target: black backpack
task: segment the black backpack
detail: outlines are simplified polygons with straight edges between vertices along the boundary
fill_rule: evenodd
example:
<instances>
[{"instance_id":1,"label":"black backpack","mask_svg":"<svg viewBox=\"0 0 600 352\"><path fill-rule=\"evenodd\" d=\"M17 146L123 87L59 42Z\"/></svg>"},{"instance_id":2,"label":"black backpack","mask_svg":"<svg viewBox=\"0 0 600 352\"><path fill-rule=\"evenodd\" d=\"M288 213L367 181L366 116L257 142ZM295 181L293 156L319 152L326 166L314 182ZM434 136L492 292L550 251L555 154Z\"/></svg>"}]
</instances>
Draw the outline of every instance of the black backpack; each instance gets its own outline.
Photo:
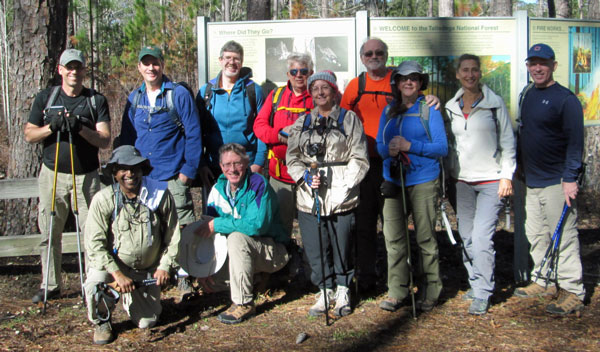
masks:
<instances>
[{"instance_id":1,"label":"black backpack","mask_svg":"<svg viewBox=\"0 0 600 352\"><path fill-rule=\"evenodd\" d=\"M391 92L377 91L365 91L366 81L366 76L367 72L362 72L358 77L359 81L358 82L358 94L356 98L352 102L350 105L350 109L354 109L355 105L359 102L363 94L367 94L380 95L388 96L392 98L396 96L397 88L394 84L391 87Z\"/></svg>"},{"instance_id":2,"label":"black backpack","mask_svg":"<svg viewBox=\"0 0 600 352\"><path fill-rule=\"evenodd\" d=\"M95 90L89 87L90 94L86 98L94 124L97 120L97 114L96 97L95 99L96 94ZM53 86L49 96L46 104L45 109L47 109L53 106L60 93L61 87L60 85L58 86Z\"/></svg>"}]
</instances>

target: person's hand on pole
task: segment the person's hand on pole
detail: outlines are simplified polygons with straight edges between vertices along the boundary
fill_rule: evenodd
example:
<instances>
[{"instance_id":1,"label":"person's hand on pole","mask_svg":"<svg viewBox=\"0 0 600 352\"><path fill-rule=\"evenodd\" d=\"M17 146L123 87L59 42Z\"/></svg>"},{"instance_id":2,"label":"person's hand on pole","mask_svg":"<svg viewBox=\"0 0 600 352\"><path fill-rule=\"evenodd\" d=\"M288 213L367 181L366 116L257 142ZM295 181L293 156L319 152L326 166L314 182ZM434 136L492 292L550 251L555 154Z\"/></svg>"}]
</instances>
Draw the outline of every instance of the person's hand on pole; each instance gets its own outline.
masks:
<instances>
[{"instance_id":1,"label":"person's hand on pole","mask_svg":"<svg viewBox=\"0 0 600 352\"><path fill-rule=\"evenodd\" d=\"M170 276L168 272L164 270L160 269L157 269L152 277L157 280L156 284L160 286L164 286L169 283Z\"/></svg>"},{"instance_id":2,"label":"person's hand on pole","mask_svg":"<svg viewBox=\"0 0 600 352\"><path fill-rule=\"evenodd\" d=\"M503 178L499 180L498 194L499 198L502 198L507 197L513 194L512 183L510 179L505 179Z\"/></svg>"},{"instance_id":3,"label":"person's hand on pole","mask_svg":"<svg viewBox=\"0 0 600 352\"><path fill-rule=\"evenodd\" d=\"M79 119L75 115L68 113L66 113L65 118L66 118L66 122L68 125L70 132L73 133L77 134L82 129L82 125Z\"/></svg>"},{"instance_id":4,"label":"person's hand on pole","mask_svg":"<svg viewBox=\"0 0 600 352\"><path fill-rule=\"evenodd\" d=\"M135 286L133 281L122 272L119 269L111 274L115 280L118 288L118 291L122 293L129 293L134 291L135 290Z\"/></svg>"},{"instance_id":5,"label":"person's hand on pole","mask_svg":"<svg viewBox=\"0 0 600 352\"><path fill-rule=\"evenodd\" d=\"M565 198L565 201L568 206L571 207L571 199L575 199L578 193L578 186L576 182L562 182L562 186Z\"/></svg>"}]
</instances>

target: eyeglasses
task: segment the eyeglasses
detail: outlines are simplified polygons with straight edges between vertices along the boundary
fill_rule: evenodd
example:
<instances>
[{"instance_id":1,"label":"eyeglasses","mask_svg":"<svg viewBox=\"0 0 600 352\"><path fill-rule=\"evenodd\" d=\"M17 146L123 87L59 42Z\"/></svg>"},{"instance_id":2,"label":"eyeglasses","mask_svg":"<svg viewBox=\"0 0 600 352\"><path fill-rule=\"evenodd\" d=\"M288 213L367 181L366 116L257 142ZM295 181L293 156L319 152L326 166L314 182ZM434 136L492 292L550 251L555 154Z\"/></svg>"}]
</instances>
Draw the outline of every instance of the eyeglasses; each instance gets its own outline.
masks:
<instances>
[{"instance_id":1,"label":"eyeglasses","mask_svg":"<svg viewBox=\"0 0 600 352\"><path fill-rule=\"evenodd\" d=\"M233 162L223 163L221 164L224 169L230 169L233 167L236 169L242 168L241 167L245 164L241 161L237 161L239 162Z\"/></svg>"},{"instance_id":2,"label":"eyeglasses","mask_svg":"<svg viewBox=\"0 0 600 352\"><path fill-rule=\"evenodd\" d=\"M297 76L297 75L299 72L301 76L307 76L309 72L309 69L307 68L303 68L301 69L290 69L289 71L290 75L294 77Z\"/></svg>"},{"instance_id":3,"label":"eyeglasses","mask_svg":"<svg viewBox=\"0 0 600 352\"><path fill-rule=\"evenodd\" d=\"M410 80L413 82L419 82L421 78L420 79L420 74L414 73L413 73L409 75L401 75L399 78L400 82L405 82L409 80Z\"/></svg>"},{"instance_id":4,"label":"eyeglasses","mask_svg":"<svg viewBox=\"0 0 600 352\"><path fill-rule=\"evenodd\" d=\"M374 51L368 51L363 53L363 56L368 57L372 57L373 55L378 56L384 56L385 54L386 53L382 50L378 50Z\"/></svg>"},{"instance_id":5,"label":"eyeglasses","mask_svg":"<svg viewBox=\"0 0 600 352\"><path fill-rule=\"evenodd\" d=\"M221 60L228 62L240 63L242 61L241 57L237 56L227 55L221 57Z\"/></svg>"},{"instance_id":6,"label":"eyeglasses","mask_svg":"<svg viewBox=\"0 0 600 352\"><path fill-rule=\"evenodd\" d=\"M313 85L310 90L311 92L311 93L315 94L321 92L327 93L331 91L332 89L332 87L328 84L324 84L326 85L319 86L315 86Z\"/></svg>"}]
</instances>

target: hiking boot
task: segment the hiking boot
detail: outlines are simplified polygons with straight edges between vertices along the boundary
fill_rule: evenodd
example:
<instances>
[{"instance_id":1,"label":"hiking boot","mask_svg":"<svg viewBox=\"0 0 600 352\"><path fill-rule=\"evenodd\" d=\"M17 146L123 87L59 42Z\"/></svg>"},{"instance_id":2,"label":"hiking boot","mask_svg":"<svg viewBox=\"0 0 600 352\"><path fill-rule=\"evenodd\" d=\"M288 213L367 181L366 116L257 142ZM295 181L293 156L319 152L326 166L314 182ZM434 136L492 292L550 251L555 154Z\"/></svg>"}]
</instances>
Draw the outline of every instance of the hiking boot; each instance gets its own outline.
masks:
<instances>
[{"instance_id":1,"label":"hiking boot","mask_svg":"<svg viewBox=\"0 0 600 352\"><path fill-rule=\"evenodd\" d=\"M313 316L318 316L325 313L326 309L325 301L325 297L323 294L323 290L320 290L316 295L316 302L309 310L309 315L315 317ZM327 305L330 305L334 297L334 292L332 289L326 288L327 300Z\"/></svg>"},{"instance_id":2,"label":"hiking boot","mask_svg":"<svg viewBox=\"0 0 600 352\"><path fill-rule=\"evenodd\" d=\"M238 305L234 303L224 312L218 315L218 320L223 323L228 324L237 324L253 316L256 312L254 301L244 305Z\"/></svg>"},{"instance_id":3,"label":"hiking boot","mask_svg":"<svg viewBox=\"0 0 600 352\"><path fill-rule=\"evenodd\" d=\"M35 303L43 302L44 300L44 294L45 290L43 289L39 289L37 293L32 297L32 302ZM60 288L56 288L52 290L48 290L47 295L47 300L58 298L60 295Z\"/></svg>"},{"instance_id":4,"label":"hiking boot","mask_svg":"<svg viewBox=\"0 0 600 352\"><path fill-rule=\"evenodd\" d=\"M486 314L489 307L489 300L486 299L474 298L468 310L468 313L474 315L482 315Z\"/></svg>"},{"instance_id":5,"label":"hiking boot","mask_svg":"<svg viewBox=\"0 0 600 352\"><path fill-rule=\"evenodd\" d=\"M432 310L437 304L437 300L435 300L425 299L425 300L417 302L417 309L421 310L423 312L428 312Z\"/></svg>"},{"instance_id":6,"label":"hiking boot","mask_svg":"<svg viewBox=\"0 0 600 352\"><path fill-rule=\"evenodd\" d=\"M531 298L544 296L555 295L556 293L556 286L548 286L547 288L536 283L532 282L528 286L517 288L514 292L514 296L522 298Z\"/></svg>"},{"instance_id":7,"label":"hiking boot","mask_svg":"<svg viewBox=\"0 0 600 352\"><path fill-rule=\"evenodd\" d=\"M380 302L379 307L380 309L388 311L393 312L397 311L399 308L403 306L403 300L399 300L388 296L387 298Z\"/></svg>"},{"instance_id":8,"label":"hiking boot","mask_svg":"<svg viewBox=\"0 0 600 352\"><path fill-rule=\"evenodd\" d=\"M461 297L463 301L470 301L474 299L474 293L472 289L470 289Z\"/></svg>"},{"instance_id":9,"label":"hiking boot","mask_svg":"<svg viewBox=\"0 0 600 352\"><path fill-rule=\"evenodd\" d=\"M344 286L337 286L335 297L336 303L333 311L335 316L341 317L349 315L351 312L350 295L349 288Z\"/></svg>"},{"instance_id":10,"label":"hiking boot","mask_svg":"<svg viewBox=\"0 0 600 352\"><path fill-rule=\"evenodd\" d=\"M584 306L583 302L574 294L563 289L560 288L557 301L553 302L546 306L546 311L553 314L566 315L578 312L582 310Z\"/></svg>"},{"instance_id":11,"label":"hiking boot","mask_svg":"<svg viewBox=\"0 0 600 352\"><path fill-rule=\"evenodd\" d=\"M105 322L102 322L96 326L94 333L93 339L93 343L98 345L102 345L110 343L113 339L112 327L109 320Z\"/></svg>"}]
</instances>

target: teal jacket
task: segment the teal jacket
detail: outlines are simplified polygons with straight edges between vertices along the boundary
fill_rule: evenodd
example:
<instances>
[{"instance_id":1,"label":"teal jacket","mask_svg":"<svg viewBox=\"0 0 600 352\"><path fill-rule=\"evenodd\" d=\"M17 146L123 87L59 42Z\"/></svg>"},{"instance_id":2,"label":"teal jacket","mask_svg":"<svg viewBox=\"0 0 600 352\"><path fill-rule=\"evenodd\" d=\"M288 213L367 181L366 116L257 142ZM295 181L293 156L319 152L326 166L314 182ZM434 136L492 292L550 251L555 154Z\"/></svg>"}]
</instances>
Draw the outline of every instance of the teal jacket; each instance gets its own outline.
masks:
<instances>
[{"instance_id":1,"label":"teal jacket","mask_svg":"<svg viewBox=\"0 0 600 352\"><path fill-rule=\"evenodd\" d=\"M228 181L222 173L210 193L207 202L207 215L214 216L214 231L226 235L237 231L249 236L271 236L276 242L287 244L290 240L290 235L284 228L281 221L278 200L274 191L263 176L252 172L248 169L242 186L237 192L234 198L230 198L227 194Z\"/></svg>"}]
</instances>

